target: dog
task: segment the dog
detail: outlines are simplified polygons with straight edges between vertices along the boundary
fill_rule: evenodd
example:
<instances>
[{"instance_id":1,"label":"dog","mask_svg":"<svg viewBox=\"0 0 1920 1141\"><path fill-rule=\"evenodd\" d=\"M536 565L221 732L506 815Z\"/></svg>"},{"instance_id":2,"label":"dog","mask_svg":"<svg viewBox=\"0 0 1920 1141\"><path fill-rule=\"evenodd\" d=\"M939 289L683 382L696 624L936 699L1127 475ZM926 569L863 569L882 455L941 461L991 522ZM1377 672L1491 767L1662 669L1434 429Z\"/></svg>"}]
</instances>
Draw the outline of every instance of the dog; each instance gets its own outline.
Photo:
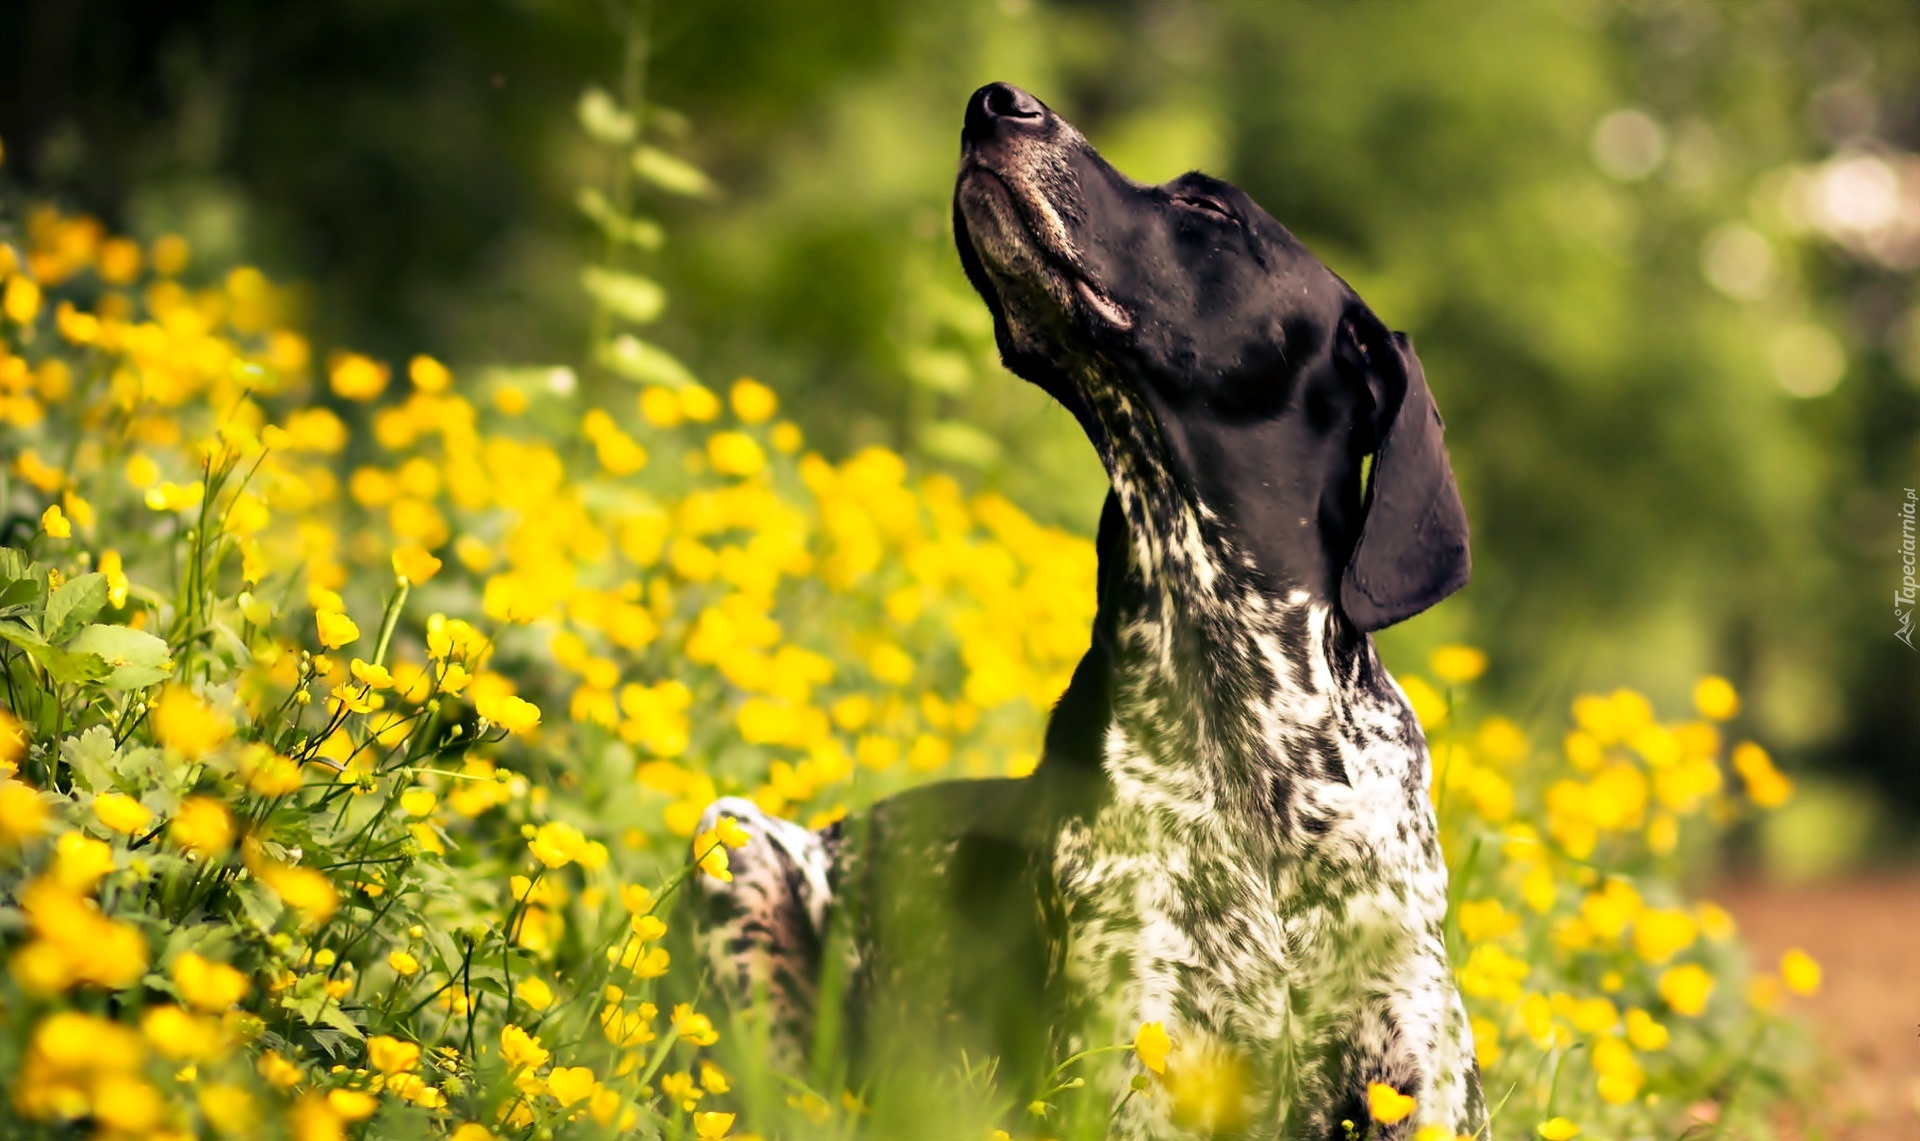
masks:
<instances>
[{"instance_id":1,"label":"dog","mask_svg":"<svg viewBox=\"0 0 1920 1141\"><path fill-rule=\"evenodd\" d=\"M1486 1125L1469 1024L1449 968L1443 934L1448 881L1428 792L1430 761L1419 724L1368 635L1429 608L1467 583L1468 526L1419 359L1341 280L1237 187L1197 173L1146 186L1116 172L1070 124L1020 88L992 83L968 101L953 216L960 261L991 312L1004 362L1075 415L1112 483L1098 528L1099 603L1090 647L1048 723L1043 762L1029 779L948 783L908 792L817 834L731 798L707 813L739 817L755 839L733 855L734 881L698 880L708 962L740 1003L762 1003L790 1055L838 1044L884 1062L929 1039L996 1051L1004 1082L1043 1082L1066 1053L1130 1039L1141 1022L1162 1022L1174 1042L1164 1096L1128 1096L1139 1063L1118 1052L1087 1059L1085 1096L1113 1113L1111 1135L1136 1139L1225 1133L1259 1138L1407 1138L1427 1124L1473 1135ZM1415 1100L1399 1121L1373 1120L1367 1090L1377 1082Z\"/></svg>"}]
</instances>

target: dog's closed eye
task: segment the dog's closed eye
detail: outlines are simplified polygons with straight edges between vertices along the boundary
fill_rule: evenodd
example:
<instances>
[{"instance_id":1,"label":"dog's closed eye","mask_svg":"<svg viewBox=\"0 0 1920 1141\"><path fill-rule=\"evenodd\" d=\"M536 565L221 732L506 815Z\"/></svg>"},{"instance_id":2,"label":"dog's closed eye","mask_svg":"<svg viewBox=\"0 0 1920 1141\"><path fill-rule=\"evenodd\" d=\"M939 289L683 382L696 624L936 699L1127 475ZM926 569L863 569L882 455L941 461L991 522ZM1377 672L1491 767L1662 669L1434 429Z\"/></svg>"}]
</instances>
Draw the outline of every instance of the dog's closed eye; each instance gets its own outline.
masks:
<instances>
[{"instance_id":1,"label":"dog's closed eye","mask_svg":"<svg viewBox=\"0 0 1920 1141\"><path fill-rule=\"evenodd\" d=\"M1238 224L1239 220L1223 203L1211 197L1187 194L1176 194L1171 197L1175 203L1189 210L1211 215L1228 222Z\"/></svg>"}]
</instances>

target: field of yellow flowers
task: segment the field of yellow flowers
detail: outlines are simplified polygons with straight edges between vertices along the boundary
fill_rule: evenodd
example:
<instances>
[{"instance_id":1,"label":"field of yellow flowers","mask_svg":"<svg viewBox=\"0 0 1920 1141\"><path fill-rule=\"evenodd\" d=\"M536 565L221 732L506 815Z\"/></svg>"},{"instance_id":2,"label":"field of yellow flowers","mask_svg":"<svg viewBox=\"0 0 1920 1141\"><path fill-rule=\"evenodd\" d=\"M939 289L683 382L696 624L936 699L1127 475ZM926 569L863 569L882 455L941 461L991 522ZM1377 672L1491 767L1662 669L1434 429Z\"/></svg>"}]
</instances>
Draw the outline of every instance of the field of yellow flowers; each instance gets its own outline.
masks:
<instances>
[{"instance_id":1,"label":"field of yellow flowers","mask_svg":"<svg viewBox=\"0 0 1920 1141\"><path fill-rule=\"evenodd\" d=\"M1045 714L1086 644L1095 594L1092 544L877 448L837 460L811 452L766 384L707 386L630 330L659 310L657 287L615 267L587 271L605 337L591 367L452 371L427 355L396 363L316 349L288 323L286 294L255 269L200 265L179 236L133 242L86 218L39 207L0 216L0 671L0 1135L10 1138L716 1138L868 1136L867 1106L919 1092L817 1087L770 1069L709 990L669 988L674 892L691 875L724 875L731 834L691 836L704 805L728 793L816 826L912 782L1030 770ZM1820 975L1805 955L1751 968L1727 912L1687 895L1687 879L1726 828L1792 793L1761 747L1727 737L1739 700L1724 680L1702 679L1691 710L1666 720L1631 690L1576 699L1569 724L1519 724L1473 704L1479 652L1451 646L1402 681L1429 732L1455 898L1449 932L1500 1138L1674 1138L1702 1102L1737 1136L1794 1088L1798 1038L1776 1009ZM955 1060L955 1090L918 1137L1099 1137L1105 1122L1062 1118L1040 1090L1000 1088L977 1060ZM1182 1098L1207 1083L1168 1071L1165 1029L1148 1025L1131 1045L1140 1096ZM585 129L610 147L639 146L618 102L598 93L581 105ZM620 202L588 198L614 244L650 240ZM655 152L655 182L696 177ZM1378 1115L1408 1110L1380 1086Z\"/></svg>"}]
</instances>

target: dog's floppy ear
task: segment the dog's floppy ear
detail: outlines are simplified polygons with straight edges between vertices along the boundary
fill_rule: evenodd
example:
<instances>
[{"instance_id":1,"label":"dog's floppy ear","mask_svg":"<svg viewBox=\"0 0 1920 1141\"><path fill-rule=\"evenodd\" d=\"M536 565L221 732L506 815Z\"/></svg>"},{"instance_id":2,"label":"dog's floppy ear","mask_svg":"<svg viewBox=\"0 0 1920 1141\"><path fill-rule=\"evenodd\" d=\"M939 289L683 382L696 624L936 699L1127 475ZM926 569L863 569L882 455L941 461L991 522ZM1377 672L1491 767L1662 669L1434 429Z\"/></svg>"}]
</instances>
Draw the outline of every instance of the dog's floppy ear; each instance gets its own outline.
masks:
<instances>
[{"instance_id":1,"label":"dog's floppy ear","mask_svg":"<svg viewBox=\"0 0 1920 1141\"><path fill-rule=\"evenodd\" d=\"M1403 334L1390 333L1368 313L1342 321L1336 356L1342 366L1363 371L1374 399L1377 446L1359 536L1342 580L1341 604L1349 619L1363 631L1379 630L1426 610L1466 584L1470 573L1468 524L1443 441L1443 424L1411 345Z\"/></svg>"}]
</instances>

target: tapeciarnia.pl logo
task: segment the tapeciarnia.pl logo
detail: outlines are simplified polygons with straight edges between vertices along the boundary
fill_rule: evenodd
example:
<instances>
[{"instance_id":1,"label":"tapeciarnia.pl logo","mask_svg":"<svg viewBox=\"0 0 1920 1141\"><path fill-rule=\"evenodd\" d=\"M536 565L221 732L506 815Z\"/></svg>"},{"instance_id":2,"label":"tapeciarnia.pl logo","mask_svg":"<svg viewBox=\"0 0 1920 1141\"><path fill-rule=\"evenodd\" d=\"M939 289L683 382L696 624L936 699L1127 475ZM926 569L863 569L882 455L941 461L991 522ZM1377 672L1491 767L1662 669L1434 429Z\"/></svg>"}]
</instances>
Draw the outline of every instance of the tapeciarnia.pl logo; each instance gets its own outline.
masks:
<instances>
[{"instance_id":1,"label":"tapeciarnia.pl logo","mask_svg":"<svg viewBox=\"0 0 1920 1141\"><path fill-rule=\"evenodd\" d=\"M1916 582L1916 489L1907 488L1900 508L1901 528L1901 540L1899 548L1903 573L1901 583L1894 596L1896 627L1895 637L1912 649L1916 649L1914 640L1916 598L1920 595L1920 582Z\"/></svg>"}]
</instances>

